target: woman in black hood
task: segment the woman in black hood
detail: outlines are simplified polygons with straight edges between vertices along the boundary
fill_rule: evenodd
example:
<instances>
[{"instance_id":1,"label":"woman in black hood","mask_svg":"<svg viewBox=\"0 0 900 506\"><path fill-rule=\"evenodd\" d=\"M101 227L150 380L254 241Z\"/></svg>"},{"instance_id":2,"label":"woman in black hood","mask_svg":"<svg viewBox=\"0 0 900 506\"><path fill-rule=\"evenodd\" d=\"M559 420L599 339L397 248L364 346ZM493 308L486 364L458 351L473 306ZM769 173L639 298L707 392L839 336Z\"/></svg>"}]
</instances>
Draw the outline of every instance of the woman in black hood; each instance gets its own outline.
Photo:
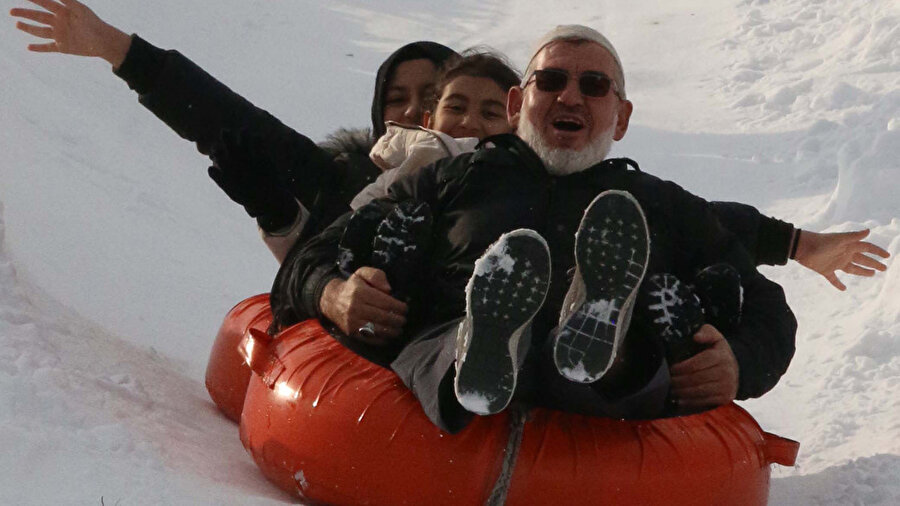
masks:
<instances>
[{"instance_id":1,"label":"woman in black hood","mask_svg":"<svg viewBox=\"0 0 900 506\"><path fill-rule=\"evenodd\" d=\"M385 122L389 120L404 123L408 122L386 116L386 108L397 109L399 104L393 103L391 99L402 98L404 92L409 93L410 99L416 94L431 91L417 89L397 90L396 81L391 82L396 75L401 64L418 60L426 61L431 63L431 76L429 88L433 88L438 68L446 61L457 53L451 49L438 43L427 41L420 41L405 45L397 50L384 61L380 67L377 74L371 112L373 128L372 133L373 140L382 136L385 132ZM422 104L418 104L420 109L419 116L413 124L421 124L421 114ZM390 97L386 95L397 92L395 97Z\"/></svg>"},{"instance_id":2,"label":"woman in black hood","mask_svg":"<svg viewBox=\"0 0 900 506\"><path fill-rule=\"evenodd\" d=\"M387 58L378 71L372 107L372 130L339 130L320 146L234 92L177 51L157 48L136 35L130 36L103 21L86 6L74 0L63 4L50 1L43 11L15 8L10 15L41 24L17 23L19 29L51 42L29 45L30 51L55 52L103 58L113 66L113 71L138 93L140 102L182 137L196 143L198 150L212 158L214 166L209 168L209 175L231 199L242 205L270 239L294 242L301 237L309 237L349 209L349 202L359 191L376 178L380 171L368 158L368 153L376 138L384 133L386 120L421 123L421 108L428 88L432 86L439 66L456 52L432 41L406 44Z\"/></svg>"}]
</instances>

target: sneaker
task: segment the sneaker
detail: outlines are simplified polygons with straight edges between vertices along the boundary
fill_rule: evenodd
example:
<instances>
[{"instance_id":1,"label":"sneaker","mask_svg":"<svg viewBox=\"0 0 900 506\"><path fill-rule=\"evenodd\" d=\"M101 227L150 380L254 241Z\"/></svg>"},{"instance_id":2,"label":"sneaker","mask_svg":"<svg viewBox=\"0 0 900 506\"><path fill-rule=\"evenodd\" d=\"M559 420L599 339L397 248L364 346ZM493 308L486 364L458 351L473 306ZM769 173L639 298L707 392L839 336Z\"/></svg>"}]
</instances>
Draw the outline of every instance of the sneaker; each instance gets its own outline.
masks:
<instances>
[{"instance_id":1,"label":"sneaker","mask_svg":"<svg viewBox=\"0 0 900 506\"><path fill-rule=\"evenodd\" d=\"M575 253L576 263L575 273L560 314L560 321L554 341L554 361L559 372L570 381L589 383L599 380L610 367L628 327L636 293L645 273L649 255L649 235L645 217L638 202L627 192L611 190L600 194L587 208L576 235Z\"/></svg>"},{"instance_id":2,"label":"sneaker","mask_svg":"<svg viewBox=\"0 0 900 506\"><path fill-rule=\"evenodd\" d=\"M743 292L739 273L731 264L720 263L705 268L696 275L693 281L693 289L700 301L707 322L723 333L733 332L739 325L741 317L742 299Z\"/></svg>"},{"instance_id":3,"label":"sneaker","mask_svg":"<svg viewBox=\"0 0 900 506\"><path fill-rule=\"evenodd\" d=\"M372 242L371 265L384 271L392 289L392 295L399 300L409 301L415 285L421 282L421 273L431 234L432 216L428 203L415 203L411 201L404 201L395 207L379 224Z\"/></svg>"},{"instance_id":4,"label":"sneaker","mask_svg":"<svg viewBox=\"0 0 900 506\"><path fill-rule=\"evenodd\" d=\"M520 362L529 343L522 342L522 336L544 302L550 284L550 252L545 240L533 230L519 229L502 235L476 262L474 272L466 288L466 316L457 335L455 391L457 399L466 410L481 415L493 414L502 411L509 403L515 389Z\"/></svg>"},{"instance_id":5,"label":"sneaker","mask_svg":"<svg viewBox=\"0 0 900 506\"><path fill-rule=\"evenodd\" d=\"M643 282L638 297L638 321L644 331L661 340L668 363L672 365L691 357L704 348L693 340L693 336L705 322L700 300L690 287L671 274L652 274Z\"/></svg>"}]
</instances>

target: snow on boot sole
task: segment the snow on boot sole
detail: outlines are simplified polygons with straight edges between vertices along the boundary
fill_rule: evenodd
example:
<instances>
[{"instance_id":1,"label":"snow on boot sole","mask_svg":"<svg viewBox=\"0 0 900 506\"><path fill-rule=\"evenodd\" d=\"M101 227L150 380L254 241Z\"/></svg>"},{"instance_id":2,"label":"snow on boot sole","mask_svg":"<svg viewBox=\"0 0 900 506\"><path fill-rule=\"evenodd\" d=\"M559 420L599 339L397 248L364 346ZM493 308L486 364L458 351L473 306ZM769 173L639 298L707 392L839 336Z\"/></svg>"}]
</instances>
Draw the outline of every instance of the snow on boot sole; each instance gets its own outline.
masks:
<instances>
[{"instance_id":1,"label":"snow on boot sole","mask_svg":"<svg viewBox=\"0 0 900 506\"><path fill-rule=\"evenodd\" d=\"M646 311L645 324L650 332L662 340L669 365L673 365L686 359L701 351L704 348L693 341L693 336L704 323L704 316L699 299L690 288L673 275L664 273L651 275L645 281L638 299L641 310Z\"/></svg>"},{"instance_id":2,"label":"snow on boot sole","mask_svg":"<svg viewBox=\"0 0 900 506\"><path fill-rule=\"evenodd\" d=\"M554 359L558 372L571 381L589 383L600 379L615 359L619 346L627 330L636 294L645 273L649 252L649 235L644 215L637 202L629 193L618 191L607 191L598 196L587 209L577 232L575 249L576 265L576 277L580 275L584 285L584 299L580 304L576 301L566 317L561 321L554 344Z\"/></svg>"},{"instance_id":3,"label":"snow on boot sole","mask_svg":"<svg viewBox=\"0 0 900 506\"><path fill-rule=\"evenodd\" d=\"M474 273L467 287L467 318L458 337L455 388L457 399L466 410L483 415L497 413L508 405L515 389L518 367L516 351L522 334L542 305L549 287L550 273L549 249L542 237L530 230L517 230L504 235L476 262Z\"/></svg>"}]
</instances>

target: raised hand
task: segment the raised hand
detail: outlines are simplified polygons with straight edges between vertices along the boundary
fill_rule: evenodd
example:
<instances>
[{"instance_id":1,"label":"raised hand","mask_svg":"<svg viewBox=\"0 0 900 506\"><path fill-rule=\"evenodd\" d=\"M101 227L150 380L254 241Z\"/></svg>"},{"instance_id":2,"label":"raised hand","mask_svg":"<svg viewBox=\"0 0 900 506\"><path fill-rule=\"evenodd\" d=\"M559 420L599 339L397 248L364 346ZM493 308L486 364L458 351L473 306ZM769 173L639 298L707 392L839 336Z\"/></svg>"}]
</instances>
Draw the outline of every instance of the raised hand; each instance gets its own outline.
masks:
<instances>
[{"instance_id":1,"label":"raised hand","mask_svg":"<svg viewBox=\"0 0 900 506\"><path fill-rule=\"evenodd\" d=\"M12 8L9 15L30 21L38 24L17 21L16 27L20 30L40 38L50 40L52 42L28 44L28 50L38 52L55 52L76 55L103 58L117 68L122 63L132 42L130 36L103 21L89 8L76 0L27 0L45 10L18 8Z\"/></svg>"},{"instance_id":2,"label":"raised hand","mask_svg":"<svg viewBox=\"0 0 900 506\"><path fill-rule=\"evenodd\" d=\"M868 277L874 276L875 271L885 271L887 266L874 257L889 258L891 253L871 243L862 240L871 232L867 229L858 231L839 233L818 233L801 230L795 260L802 265L822 275L837 289L843 291L847 287L836 277L836 271L840 270L853 275Z\"/></svg>"}]
</instances>

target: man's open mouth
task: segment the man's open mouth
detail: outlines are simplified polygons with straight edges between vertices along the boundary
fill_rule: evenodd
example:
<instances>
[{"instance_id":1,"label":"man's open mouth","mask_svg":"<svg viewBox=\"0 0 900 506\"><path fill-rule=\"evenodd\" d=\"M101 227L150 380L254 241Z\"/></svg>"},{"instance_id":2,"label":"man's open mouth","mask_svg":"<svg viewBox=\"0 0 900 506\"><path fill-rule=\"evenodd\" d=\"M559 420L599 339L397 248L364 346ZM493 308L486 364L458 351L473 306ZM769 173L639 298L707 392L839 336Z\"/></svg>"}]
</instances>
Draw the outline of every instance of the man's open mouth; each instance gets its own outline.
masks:
<instances>
[{"instance_id":1,"label":"man's open mouth","mask_svg":"<svg viewBox=\"0 0 900 506\"><path fill-rule=\"evenodd\" d=\"M583 121L577 118L558 118L553 121L552 125L555 129L564 131L569 132L575 132L580 130L584 128L584 124Z\"/></svg>"}]
</instances>

